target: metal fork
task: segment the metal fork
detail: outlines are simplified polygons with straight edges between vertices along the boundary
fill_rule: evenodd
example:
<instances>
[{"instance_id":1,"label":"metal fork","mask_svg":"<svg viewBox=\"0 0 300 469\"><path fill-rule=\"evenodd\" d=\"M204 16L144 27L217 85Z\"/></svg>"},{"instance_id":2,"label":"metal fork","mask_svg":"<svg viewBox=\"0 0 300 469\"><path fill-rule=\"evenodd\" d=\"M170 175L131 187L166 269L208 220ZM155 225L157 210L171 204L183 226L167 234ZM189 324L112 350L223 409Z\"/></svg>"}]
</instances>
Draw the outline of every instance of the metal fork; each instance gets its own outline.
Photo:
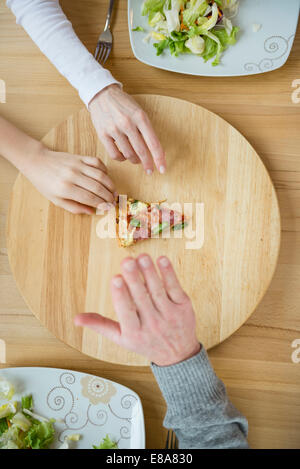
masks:
<instances>
[{"instance_id":1,"label":"metal fork","mask_svg":"<svg viewBox=\"0 0 300 469\"><path fill-rule=\"evenodd\" d=\"M110 30L110 24L112 12L114 4L114 0L110 0L108 12L106 19L106 24L105 22L104 30L99 37L98 40L94 55L95 58L99 63L104 64L107 60L112 48L112 43L113 39L112 34Z\"/></svg>"},{"instance_id":2,"label":"metal fork","mask_svg":"<svg viewBox=\"0 0 300 469\"><path fill-rule=\"evenodd\" d=\"M178 441L175 432L172 430L168 430L166 443L165 448L166 449L178 449Z\"/></svg>"}]
</instances>

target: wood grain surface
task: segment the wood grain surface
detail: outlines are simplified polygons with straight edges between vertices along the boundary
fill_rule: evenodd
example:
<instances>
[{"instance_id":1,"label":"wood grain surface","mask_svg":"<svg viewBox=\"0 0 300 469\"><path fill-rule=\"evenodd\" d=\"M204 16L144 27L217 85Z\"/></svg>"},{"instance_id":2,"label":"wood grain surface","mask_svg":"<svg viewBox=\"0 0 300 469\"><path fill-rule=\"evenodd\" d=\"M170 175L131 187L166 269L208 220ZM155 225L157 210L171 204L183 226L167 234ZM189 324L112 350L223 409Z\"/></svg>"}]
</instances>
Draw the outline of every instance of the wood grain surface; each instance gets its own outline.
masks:
<instances>
[{"instance_id":1,"label":"wood grain surface","mask_svg":"<svg viewBox=\"0 0 300 469\"><path fill-rule=\"evenodd\" d=\"M300 146L300 105L292 101L293 81L300 78L300 31L299 27L291 54L285 66L273 72L255 76L238 78L212 78L185 76L154 69L136 61L130 48L127 23L127 1L117 0L113 27L115 44L107 65L115 77L124 83L124 89L131 94L153 93L185 99L205 107L221 116L241 132L259 153L274 183L280 206L282 226L282 239L277 268L268 291L248 321L226 341L210 350L209 355L216 372L226 385L230 399L249 420L249 442L252 448L300 448L300 364L292 361L293 341L300 338ZM166 407L155 380L148 367L127 367L93 359L58 340L32 314L22 298L10 270L7 253L5 229L10 195L18 171L0 157L0 338L0 367L15 366L49 366L73 369L112 379L132 388L141 396L144 409L148 448L164 448L166 433L162 425ZM1 1L0 8L0 78L6 81L7 93L7 104L0 104L0 113L36 138L42 138L49 130L83 107L76 92L46 59L14 19L12 14ZM103 27L107 0L61 0L61 4L76 32L89 50L93 51L100 31Z\"/></svg>"},{"instance_id":2,"label":"wood grain surface","mask_svg":"<svg viewBox=\"0 0 300 469\"><path fill-rule=\"evenodd\" d=\"M191 212L190 227L196 232L191 241L180 231L181 238L153 239L138 243L130 248L120 248L115 238L101 238L96 228L104 217L70 214L48 202L20 175L14 185L8 217L7 245L10 264L19 289L28 305L45 326L61 340L83 352L106 361L129 365L145 365L149 362L143 357L127 351L92 331L74 326L72 317L79 312L97 312L116 320L110 294L110 279L119 272L122 259L129 255L136 256L146 251L154 260L164 253L168 255L185 290L193 302L197 320L197 335L208 350L228 337L250 316L268 287L276 265L280 241L280 218L275 191L268 174L258 155L242 135L222 119L199 106L174 98L141 94L135 98L147 112L166 151L169 169L163 177L157 172L151 177L147 176L140 165L111 161L97 138L88 112L84 109L49 132L43 141L52 149L96 156L107 165L109 175L115 182L118 193L142 200L153 201L166 200L170 204L179 204L179 209L184 210L184 204L190 204Z\"/></svg>"}]
</instances>

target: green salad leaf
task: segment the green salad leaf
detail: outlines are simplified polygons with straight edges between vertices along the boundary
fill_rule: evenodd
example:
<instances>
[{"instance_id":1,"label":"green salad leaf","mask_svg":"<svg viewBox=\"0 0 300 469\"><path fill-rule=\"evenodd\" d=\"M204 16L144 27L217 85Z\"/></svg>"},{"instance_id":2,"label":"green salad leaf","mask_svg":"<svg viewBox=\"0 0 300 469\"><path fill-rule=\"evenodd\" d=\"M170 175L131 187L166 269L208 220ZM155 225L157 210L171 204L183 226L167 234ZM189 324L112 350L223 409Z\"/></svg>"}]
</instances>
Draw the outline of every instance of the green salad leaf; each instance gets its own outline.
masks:
<instances>
[{"instance_id":1,"label":"green salad leaf","mask_svg":"<svg viewBox=\"0 0 300 469\"><path fill-rule=\"evenodd\" d=\"M221 30L212 30L212 32L207 32L205 42L206 40L206 45L205 50L202 57L206 61L214 57L216 57L212 63L213 67L220 63L220 57L223 51L230 45L234 45L236 42L236 35L239 30L238 26L233 28L229 36L225 29Z\"/></svg>"},{"instance_id":2,"label":"green salad leaf","mask_svg":"<svg viewBox=\"0 0 300 469\"><path fill-rule=\"evenodd\" d=\"M54 439L54 435L55 431L54 430L53 421L45 422L41 422L35 421L28 431L24 440L25 446L26 448L39 449L44 449L48 448L51 443L52 443Z\"/></svg>"},{"instance_id":3,"label":"green salad leaf","mask_svg":"<svg viewBox=\"0 0 300 469\"><path fill-rule=\"evenodd\" d=\"M145 0L145 1L142 8L142 15L144 16L150 13L162 11L165 4L165 0Z\"/></svg>"},{"instance_id":4,"label":"green salad leaf","mask_svg":"<svg viewBox=\"0 0 300 469\"><path fill-rule=\"evenodd\" d=\"M21 400L22 409L24 409L31 410L33 407L33 402L32 395L27 395L29 396L23 396Z\"/></svg>"},{"instance_id":5,"label":"green salad leaf","mask_svg":"<svg viewBox=\"0 0 300 469\"><path fill-rule=\"evenodd\" d=\"M143 27L138 26L135 28L131 30L133 31L137 31L144 32L145 31Z\"/></svg>"},{"instance_id":6,"label":"green salad leaf","mask_svg":"<svg viewBox=\"0 0 300 469\"><path fill-rule=\"evenodd\" d=\"M204 14L208 6L208 4L206 0L191 0L189 3L189 7L184 10L183 13L183 23L188 26L192 26L198 18Z\"/></svg>"},{"instance_id":7,"label":"green salad leaf","mask_svg":"<svg viewBox=\"0 0 300 469\"><path fill-rule=\"evenodd\" d=\"M0 421L0 437L8 428L7 418L1 418Z\"/></svg>"},{"instance_id":8,"label":"green salad leaf","mask_svg":"<svg viewBox=\"0 0 300 469\"><path fill-rule=\"evenodd\" d=\"M99 446L93 445L93 449L117 449L118 447L117 442L110 439L110 438L107 434L98 445Z\"/></svg>"},{"instance_id":9,"label":"green salad leaf","mask_svg":"<svg viewBox=\"0 0 300 469\"><path fill-rule=\"evenodd\" d=\"M24 434L16 425L12 425L1 435L0 440L0 449L23 449L25 448L24 443Z\"/></svg>"}]
</instances>

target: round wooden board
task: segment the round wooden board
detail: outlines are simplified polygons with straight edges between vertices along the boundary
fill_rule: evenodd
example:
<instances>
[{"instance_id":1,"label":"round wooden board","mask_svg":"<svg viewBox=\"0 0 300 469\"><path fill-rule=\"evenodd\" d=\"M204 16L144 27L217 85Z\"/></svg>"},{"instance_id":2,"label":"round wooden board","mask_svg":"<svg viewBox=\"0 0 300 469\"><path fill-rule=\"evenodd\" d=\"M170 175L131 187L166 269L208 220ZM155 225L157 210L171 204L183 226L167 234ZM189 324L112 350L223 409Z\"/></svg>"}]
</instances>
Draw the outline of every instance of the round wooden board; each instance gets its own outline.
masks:
<instances>
[{"instance_id":1,"label":"round wooden board","mask_svg":"<svg viewBox=\"0 0 300 469\"><path fill-rule=\"evenodd\" d=\"M165 175L145 176L141 166L115 162L109 159L95 133L88 112L84 109L49 132L43 140L52 149L87 155L97 155L103 160L116 184L119 193L149 201L168 199L168 203L204 203L204 242L201 249L186 249L187 239L149 239L127 249L119 247L116 239L100 239L95 232L100 216L71 215L48 202L21 174L14 185L9 212L7 236L8 252L12 270L21 293L32 311L48 329L64 342L89 355L102 360L129 365L148 365L145 358L126 351L91 331L73 326L73 316L79 312L97 312L116 319L111 302L109 284L112 275L119 272L120 261L127 256L148 252L154 259L166 253L172 261L185 290L192 298L197 317L197 333L200 341L208 348L220 343L238 329L252 313L267 289L275 268L280 244L280 217L275 191L266 169L255 151L241 134L218 116L198 106L182 100L154 95L140 95L135 97L148 113L167 153L168 169Z\"/></svg>"}]
</instances>

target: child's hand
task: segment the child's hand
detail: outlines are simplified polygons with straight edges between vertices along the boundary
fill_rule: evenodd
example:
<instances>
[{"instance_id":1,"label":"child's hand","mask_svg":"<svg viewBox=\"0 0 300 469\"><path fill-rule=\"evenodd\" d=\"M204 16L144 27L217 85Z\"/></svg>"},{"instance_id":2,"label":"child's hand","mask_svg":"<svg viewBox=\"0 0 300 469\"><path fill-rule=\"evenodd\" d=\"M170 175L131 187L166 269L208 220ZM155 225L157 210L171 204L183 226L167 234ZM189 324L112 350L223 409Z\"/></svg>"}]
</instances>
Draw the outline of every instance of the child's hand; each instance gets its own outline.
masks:
<instances>
[{"instance_id":1,"label":"child's hand","mask_svg":"<svg viewBox=\"0 0 300 469\"><path fill-rule=\"evenodd\" d=\"M111 285L113 303L120 323L114 321L98 314L90 313L80 314L75 317L75 324L93 329L120 345L130 350L145 356L151 361L160 366L165 366L177 363L189 358L199 352L200 346L196 336L195 327L195 316L191 302L178 281L170 261L165 257L160 257L157 262L161 274L160 278L150 257L145 254L141 254L136 261L132 258L126 258L122 263L122 275L115 276L112 280Z\"/></svg>"},{"instance_id":2,"label":"child's hand","mask_svg":"<svg viewBox=\"0 0 300 469\"><path fill-rule=\"evenodd\" d=\"M42 146L38 153L27 160L28 162L22 171L25 175L39 191L48 199L56 205L61 207L75 214L85 213L90 214L95 213L95 209L101 204L108 203L114 203L113 191L115 190L114 184L107 174L106 166L96 157L82 156L70 154L62 152L54 152Z\"/></svg>"}]
</instances>

